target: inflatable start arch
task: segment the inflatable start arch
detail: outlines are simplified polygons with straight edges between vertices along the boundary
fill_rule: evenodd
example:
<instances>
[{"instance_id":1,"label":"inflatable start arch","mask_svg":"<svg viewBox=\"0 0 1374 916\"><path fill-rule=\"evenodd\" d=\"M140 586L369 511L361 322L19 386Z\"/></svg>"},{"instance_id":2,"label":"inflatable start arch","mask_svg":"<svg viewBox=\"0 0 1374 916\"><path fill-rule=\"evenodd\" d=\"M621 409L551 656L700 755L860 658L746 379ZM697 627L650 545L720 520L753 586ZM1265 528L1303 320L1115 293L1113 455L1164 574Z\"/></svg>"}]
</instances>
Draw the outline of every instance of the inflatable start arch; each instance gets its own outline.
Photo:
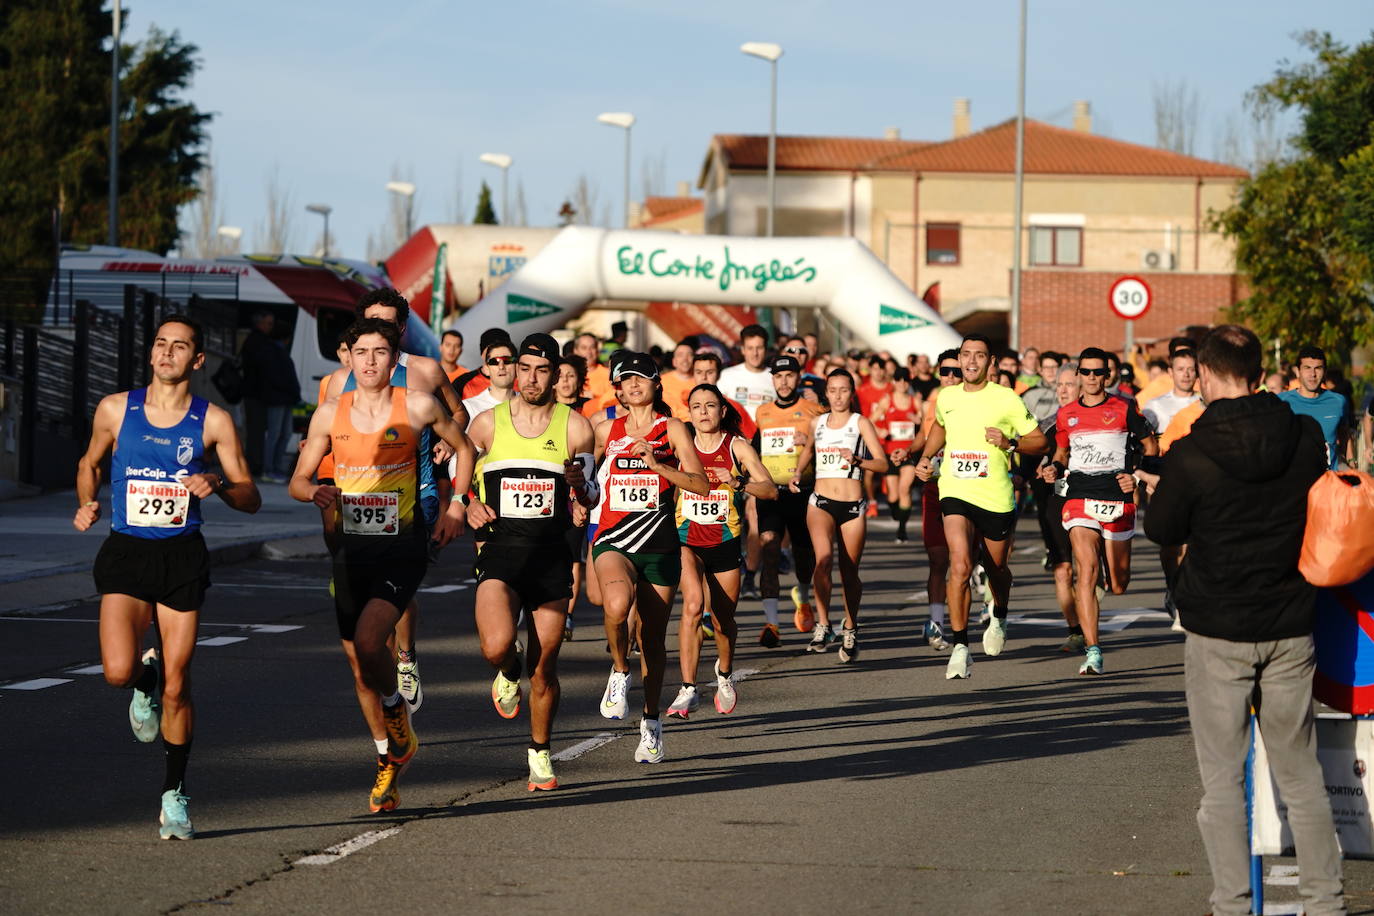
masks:
<instances>
[{"instance_id":1,"label":"inflatable start arch","mask_svg":"<svg viewBox=\"0 0 1374 916\"><path fill-rule=\"evenodd\" d=\"M563 327L595 299L606 299L819 308L845 324L867 347L890 351L900 360L908 353L925 353L933 358L942 350L960 345L961 336L913 293L866 247L853 238L769 238L689 235L664 232L567 227L501 286L468 310L455 325L465 338L474 342L487 327L506 326L517 343L526 334Z\"/></svg>"}]
</instances>

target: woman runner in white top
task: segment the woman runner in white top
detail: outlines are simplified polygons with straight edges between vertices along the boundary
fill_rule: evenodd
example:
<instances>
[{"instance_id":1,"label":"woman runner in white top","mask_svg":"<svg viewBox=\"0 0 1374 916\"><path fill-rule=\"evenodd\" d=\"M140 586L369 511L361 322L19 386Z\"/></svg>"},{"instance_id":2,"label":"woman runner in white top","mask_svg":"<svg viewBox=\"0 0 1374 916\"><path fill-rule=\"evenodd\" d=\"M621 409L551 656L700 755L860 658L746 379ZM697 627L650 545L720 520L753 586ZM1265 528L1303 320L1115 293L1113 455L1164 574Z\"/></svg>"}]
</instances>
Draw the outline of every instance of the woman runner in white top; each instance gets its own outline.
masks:
<instances>
[{"instance_id":1,"label":"woman runner in white top","mask_svg":"<svg viewBox=\"0 0 1374 916\"><path fill-rule=\"evenodd\" d=\"M845 612L839 660L845 664L857 659L857 615L863 587L857 572L866 536L862 472L868 470L885 475L890 467L877 432L871 421L856 412L854 377L845 369L835 369L828 374L825 391L829 412L816 418L813 434L799 456L797 473L789 487L795 492L799 490L801 472L810 462L815 461L815 487L807 511L807 522L817 559L813 581L817 619L808 652L823 652L834 637L829 611L832 582L832 557L838 532L840 536L840 566Z\"/></svg>"}]
</instances>

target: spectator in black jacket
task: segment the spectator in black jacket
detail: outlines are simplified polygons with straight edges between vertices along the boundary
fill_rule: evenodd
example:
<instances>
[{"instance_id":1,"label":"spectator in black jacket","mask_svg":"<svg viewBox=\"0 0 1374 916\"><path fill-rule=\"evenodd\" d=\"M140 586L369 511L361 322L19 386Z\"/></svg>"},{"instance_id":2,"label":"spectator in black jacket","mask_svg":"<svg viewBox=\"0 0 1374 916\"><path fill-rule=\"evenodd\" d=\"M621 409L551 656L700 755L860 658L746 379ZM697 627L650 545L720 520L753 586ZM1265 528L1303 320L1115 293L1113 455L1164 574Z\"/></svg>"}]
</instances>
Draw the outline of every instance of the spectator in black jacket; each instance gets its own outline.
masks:
<instances>
[{"instance_id":1,"label":"spectator in black jacket","mask_svg":"<svg viewBox=\"0 0 1374 916\"><path fill-rule=\"evenodd\" d=\"M1306 520L1306 493L1326 468L1323 437L1315 420L1297 415L1271 393L1252 394L1261 375L1261 344L1249 329L1227 324L1211 331L1198 349L1199 380L1206 411L1165 456L1145 524L1146 535L1163 545L1189 545L1175 588L1175 600L1187 635L1185 653L1186 695L1204 792L1197 818L1213 875L1212 907L1215 914L1250 913L1249 854L1242 776L1249 743L1249 709L1252 703L1296 845L1301 886L1307 914L1344 913L1340 856L1316 746L1312 708L1314 591L1297 569Z\"/></svg>"},{"instance_id":2,"label":"spectator in black jacket","mask_svg":"<svg viewBox=\"0 0 1374 916\"><path fill-rule=\"evenodd\" d=\"M272 337L276 319L271 311L261 310L253 315L253 328L240 350L240 361L244 377L245 432L244 445L250 471L262 481L284 483L290 458L284 453L292 431L292 410L300 399L300 386L295 366L283 343Z\"/></svg>"}]
</instances>

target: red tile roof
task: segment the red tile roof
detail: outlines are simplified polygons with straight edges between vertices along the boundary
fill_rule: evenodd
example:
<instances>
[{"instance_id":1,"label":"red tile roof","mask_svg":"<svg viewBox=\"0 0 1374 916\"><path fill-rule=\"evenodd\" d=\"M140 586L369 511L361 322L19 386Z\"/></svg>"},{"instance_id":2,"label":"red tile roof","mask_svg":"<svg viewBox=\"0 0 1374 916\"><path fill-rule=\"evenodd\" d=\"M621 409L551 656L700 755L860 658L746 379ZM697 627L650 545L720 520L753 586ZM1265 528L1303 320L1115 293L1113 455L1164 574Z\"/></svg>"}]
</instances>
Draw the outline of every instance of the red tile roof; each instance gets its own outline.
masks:
<instances>
[{"instance_id":1,"label":"red tile roof","mask_svg":"<svg viewBox=\"0 0 1374 916\"><path fill-rule=\"evenodd\" d=\"M675 197L649 196L644 199L642 215L642 225L646 226L672 219L677 219L691 215L704 209L704 202L703 198L687 197Z\"/></svg>"},{"instance_id":2,"label":"red tile roof","mask_svg":"<svg viewBox=\"0 0 1374 916\"><path fill-rule=\"evenodd\" d=\"M787 170L834 170L913 171L1010 174L1014 171L1015 121L1010 120L967 136L939 143L853 138L817 137L778 137L777 168ZM1025 170L1028 174L1053 174L1235 178L1249 177L1245 169L1026 119ZM719 135L713 138L710 156L718 151L729 170L766 169L767 136Z\"/></svg>"}]
</instances>

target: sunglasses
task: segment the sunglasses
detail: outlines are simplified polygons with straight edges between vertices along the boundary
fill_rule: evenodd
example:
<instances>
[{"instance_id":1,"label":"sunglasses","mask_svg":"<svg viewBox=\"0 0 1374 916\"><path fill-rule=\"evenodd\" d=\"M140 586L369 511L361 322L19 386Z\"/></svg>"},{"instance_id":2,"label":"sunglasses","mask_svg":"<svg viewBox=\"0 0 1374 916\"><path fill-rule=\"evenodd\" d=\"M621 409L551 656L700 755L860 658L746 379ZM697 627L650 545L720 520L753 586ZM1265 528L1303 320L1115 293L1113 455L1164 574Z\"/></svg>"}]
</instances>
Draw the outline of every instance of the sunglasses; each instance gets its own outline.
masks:
<instances>
[{"instance_id":1,"label":"sunglasses","mask_svg":"<svg viewBox=\"0 0 1374 916\"><path fill-rule=\"evenodd\" d=\"M1110 374L1110 370L1107 368L1081 368L1077 371L1079 375L1088 376L1106 377Z\"/></svg>"},{"instance_id":2,"label":"sunglasses","mask_svg":"<svg viewBox=\"0 0 1374 916\"><path fill-rule=\"evenodd\" d=\"M488 357L485 362L487 366L504 366L514 364L514 358L507 356L497 356L495 357Z\"/></svg>"},{"instance_id":3,"label":"sunglasses","mask_svg":"<svg viewBox=\"0 0 1374 916\"><path fill-rule=\"evenodd\" d=\"M785 348L782 352L789 354L805 354L808 352L805 348L797 347L792 347L788 348Z\"/></svg>"},{"instance_id":4,"label":"sunglasses","mask_svg":"<svg viewBox=\"0 0 1374 916\"><path fill-rule=\"evenodd\" d=\"M959 367L941 367L938 373L942 376L957 376L962 374L962 369Z\"/></svg>"}]
</instances>

